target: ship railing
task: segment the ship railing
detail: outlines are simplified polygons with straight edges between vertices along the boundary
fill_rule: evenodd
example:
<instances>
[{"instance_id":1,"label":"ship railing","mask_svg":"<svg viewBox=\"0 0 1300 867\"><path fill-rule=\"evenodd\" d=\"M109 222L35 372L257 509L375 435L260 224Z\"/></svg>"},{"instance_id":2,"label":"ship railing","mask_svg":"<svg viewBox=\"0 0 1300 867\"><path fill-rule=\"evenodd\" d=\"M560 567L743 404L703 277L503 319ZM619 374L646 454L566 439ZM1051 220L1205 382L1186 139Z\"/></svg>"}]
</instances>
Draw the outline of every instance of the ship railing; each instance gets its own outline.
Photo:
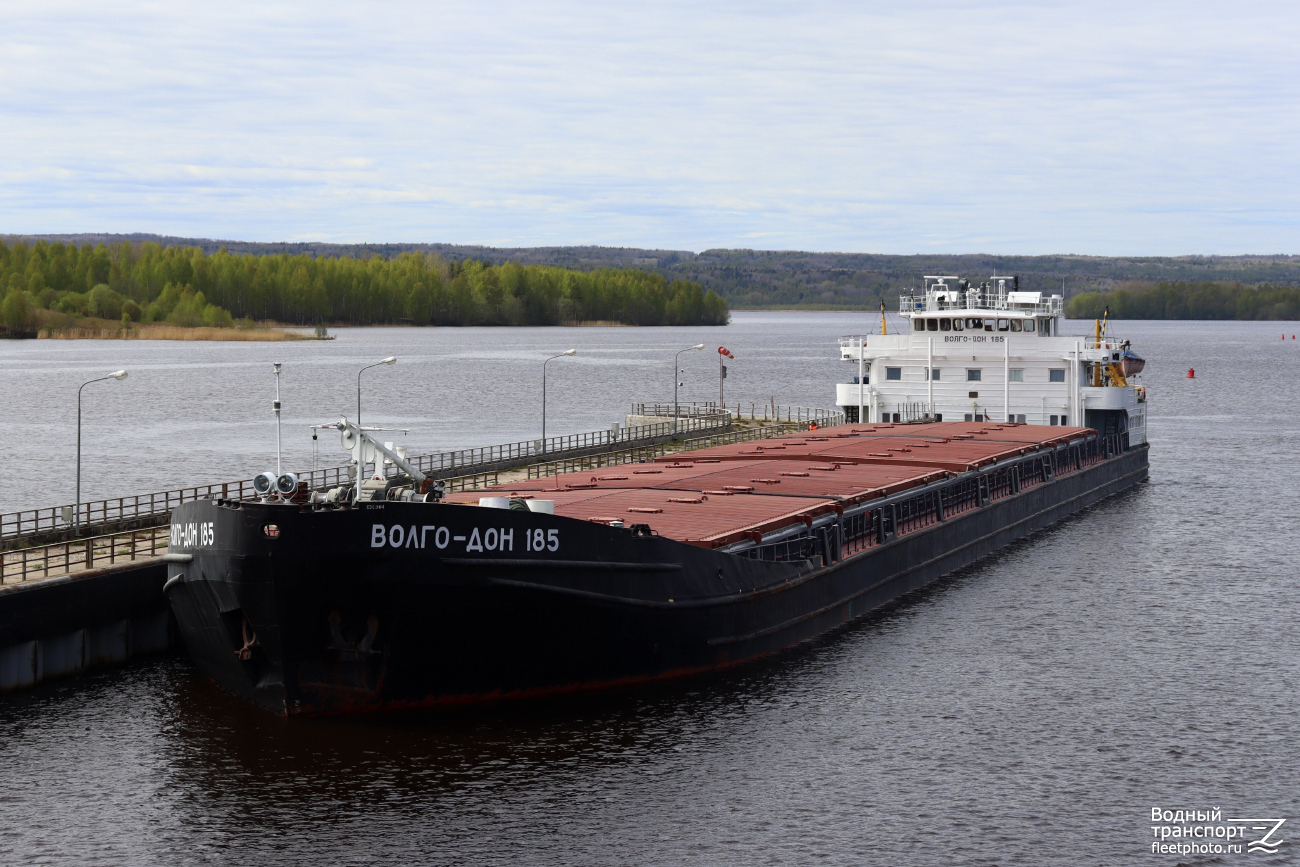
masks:
<instances>
[{"instance_id":1,"label":"ship railing","mask_svg":"<svg viewBox=\"0 0 1300 867\"><path fill-rule=\"evenodd\" d=\"M741 551L738 555L749 559L771 562L795 562L811 559L816 552L817 547L816 540L810 536L801 536L793 539L759 545Z\"/></svg>"},{"instance_id":2,"label":"ship railing","mask_svg":"<svg viewBox=\"0 0 1300 867\"><path fill-rule=\"evenodd\" d=\"M82 538L0 552L0 584L7 585L42 578L55 577L94 568L159 557L166 553L170 537L170 526L165 525L149 528Z\"/></svg>"},{"instance_id":3,"label":"ship railing","mask_svg":"<svg viewBox=\"0 0 1300 867\"><path fill-rule=\"evenodd\" d=\"M921 423L932 422L934 418L927 403L921 402L912 402L908 403L896 403L891 419L895 423Z\"/></svg>"},{"instance_id":4,"label":"ship railing","mask_svg":"<svg viewBox=\"0 0 1300 867\"><path fill-rule=\"evenodd\" d=\"M910 534L974 509L982 507L1048 481L1054 474L1069 474L1113 455L1103 437L1090 437L1084 441L1069 444L1055 453L1041 453L929 488L912 496L900 498L876 507L848 513L822 530L813 529L792 539L757 545L736 552L738 556L759 560L782 562L820 557L823 563L854 555L896 537Z\"/></svg>"},{"instance_id":5,"label":"ship railing","mask_svg":"<svg viewBox=\"0 0 1300 867\"><path fill-rule=\"evenodd\" d=\"M1038 316L1060 316L1063 309L1063 298L1059 296L1046 296L1036 303L1010 303L1005 295L971 293L964 298L960 297L960 293L952 292L958 298L941 299L934 294L899 294L899 312L908 315L919 313L948 312L964 312L977 317L983 313L996 312L1026 313Z\"/></svg>"},{"instance_id":6,"label":"ship railing","mask_svg":"<svg viewBox=\"0 0 1300 867\"><path fill-rule=\"evenodd\" d=\"M878 509L871 509L852 514L847 514L843 517L842 526L844 541L845 556L850 556L880 543L880 529L883 513Z\"/></svg>"}]
</instances>

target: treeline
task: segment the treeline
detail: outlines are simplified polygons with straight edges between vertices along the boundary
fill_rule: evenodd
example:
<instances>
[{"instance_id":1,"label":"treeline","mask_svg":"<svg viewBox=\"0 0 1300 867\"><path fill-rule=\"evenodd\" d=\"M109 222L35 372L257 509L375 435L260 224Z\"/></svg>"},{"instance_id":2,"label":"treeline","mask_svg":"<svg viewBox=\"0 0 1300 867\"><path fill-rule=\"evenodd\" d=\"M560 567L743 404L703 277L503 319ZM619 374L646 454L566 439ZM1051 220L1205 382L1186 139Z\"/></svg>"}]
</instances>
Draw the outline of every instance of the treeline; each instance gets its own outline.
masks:
<instances>
[{"instance_id":1,"label":"treeline","mask_svg":"<svg viewBox=\"0 0 1300 867\"><path fill-rule=\"evenodd\" d=\"M49 243L0 243L0 312L12 330L25 314L30 320L41 310L135 321L222 325L237 319L274 321L294 324L551 325L578 322L607 322L634 325L722 325L730 319L726 302L712 291L706 293L698 283L629 269L605 269L582 272L554 266L486 263L474 260L448 262L436 253L406 253L390 258L319 258L301 254L233 254L224 249L209 254L198 248L127 242L105 245Z\"/></svg>"},{"instance_id":2,"label":"treeline","mask_svg":"<svg viewBox=\"0 0 1300 867\"><path fill-rule=\"evenodd\" d=\"M1087 319L1100 317L1108 307L1113 319L1277 320L1300 320L1300 287L1261 285L1255 286L1218 282L1179 281L1159 283L1107 292L1088 292L1073 296L1066 307L1066 317Z\"/></svg>"}]
</instances>

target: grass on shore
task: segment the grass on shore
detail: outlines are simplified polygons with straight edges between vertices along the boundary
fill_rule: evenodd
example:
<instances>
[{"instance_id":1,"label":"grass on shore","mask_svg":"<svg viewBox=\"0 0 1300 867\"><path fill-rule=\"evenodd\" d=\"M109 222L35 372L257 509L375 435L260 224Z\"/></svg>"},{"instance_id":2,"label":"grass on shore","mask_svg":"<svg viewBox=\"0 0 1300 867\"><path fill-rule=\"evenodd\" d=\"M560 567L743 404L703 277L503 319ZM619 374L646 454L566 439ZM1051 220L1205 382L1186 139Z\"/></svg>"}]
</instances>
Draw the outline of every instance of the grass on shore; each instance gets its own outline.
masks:
<instances>
[{"instance_id":1,"label":"grass on shore","mask_svg":"<svg viewBox=\"0 0 1300 867\"><path fill-rule=\"evenodd\" d=\"M94 339L238 341L271 342L318 339L313 335L270 326L244 327L185 327L162 323L133 323L128 327L112 320L80 317L72 322L42 322L37 331L38 339Z\"/></svg>"}]
</instances>

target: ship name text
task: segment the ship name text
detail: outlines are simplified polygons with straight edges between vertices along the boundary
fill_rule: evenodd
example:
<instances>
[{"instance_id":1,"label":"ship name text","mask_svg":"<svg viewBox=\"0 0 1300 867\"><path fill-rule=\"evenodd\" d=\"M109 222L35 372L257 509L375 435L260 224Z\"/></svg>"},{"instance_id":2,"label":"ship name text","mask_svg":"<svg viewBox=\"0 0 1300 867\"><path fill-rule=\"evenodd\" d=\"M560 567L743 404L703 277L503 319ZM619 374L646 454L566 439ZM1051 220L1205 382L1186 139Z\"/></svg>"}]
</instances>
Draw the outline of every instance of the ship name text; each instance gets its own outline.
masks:
<instances>
[{"instance_id":1,"label":"ship name text","mask_svg":"<svg viewBox=\"0 0 1300 867\"><path fill-rule=\"evenodd\" d=\"M213 545L215 539L214 522L190 522L186 523L175 523L170 526L169 545L170 549L181 548L204 547Z\"/></svg>"},{"instance_id":2,"label":"ship name text","mask_svg":"<svg viewBox=\"0 0 1300 867\"><path fill-rule=\"evenodd\" d=\"M456 534L449 527L437 525L395 525L373 524L370 533L370 547L412 548L423 549L429 546L442 550L454 545L463 545L466 552L513 551L515 542L515 528L473 527L468 534ZM521 535L525 550L530 552L555 551L559 549L559 531L555 529L545 530L539 528L523 530Z\"/></svg>"}]
</instances>

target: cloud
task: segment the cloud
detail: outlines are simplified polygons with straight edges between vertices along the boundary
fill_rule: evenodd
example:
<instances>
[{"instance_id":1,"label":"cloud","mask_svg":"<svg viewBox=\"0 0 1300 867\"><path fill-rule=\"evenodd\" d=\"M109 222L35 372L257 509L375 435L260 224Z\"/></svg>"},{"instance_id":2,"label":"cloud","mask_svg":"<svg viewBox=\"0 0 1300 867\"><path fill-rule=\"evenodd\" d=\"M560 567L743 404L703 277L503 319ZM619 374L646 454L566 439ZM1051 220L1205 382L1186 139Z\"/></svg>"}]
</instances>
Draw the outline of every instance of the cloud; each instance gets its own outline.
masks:
<instances>
[{"instance_id":1,"label":"cloud","mask_svg":"<svg viewBox=\"0 0 1300 867\"><path fill-rule=\"evenodd\" d=\"M752 245L825 250L1152 253L1294 251L1300 208L1296 191L1300 16L1281 3L1018 4L962 3L535 4L479 3L39 5L8 12L0 44L0 231L145 231L227 238L605 244L695 249Z\"/></svg>"}]
</instances>

